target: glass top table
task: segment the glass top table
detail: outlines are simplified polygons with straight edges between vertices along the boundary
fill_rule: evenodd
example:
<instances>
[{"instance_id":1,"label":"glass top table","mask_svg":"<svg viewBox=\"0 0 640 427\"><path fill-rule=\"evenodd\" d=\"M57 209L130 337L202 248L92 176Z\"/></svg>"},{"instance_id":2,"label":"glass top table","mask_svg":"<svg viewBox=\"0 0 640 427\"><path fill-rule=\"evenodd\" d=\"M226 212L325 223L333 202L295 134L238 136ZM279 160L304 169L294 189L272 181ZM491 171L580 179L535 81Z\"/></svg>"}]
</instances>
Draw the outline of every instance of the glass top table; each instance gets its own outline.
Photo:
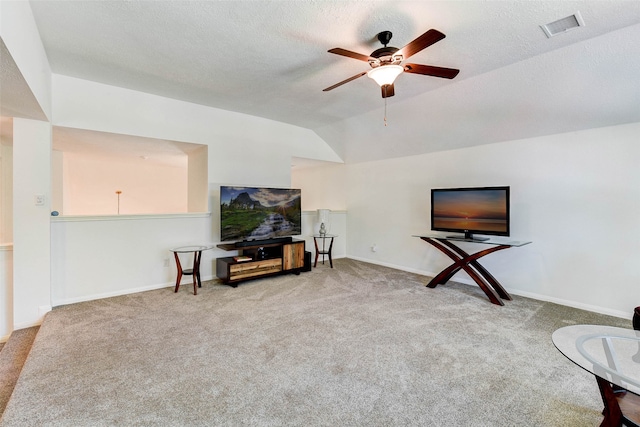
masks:
<instances>
[{"instance_id":1,"label":"glass top table","mask_svg":"<svg viewBox=\"0 0 640 427\"><path fill-rule=\"evenodd\" d=\"M635 331L631 329L594 325L575 325L561 328L555 331L552 335L553 342L557 349L567 358L585 370L609 382L634 393L640 395L640 331Z\"/></svg>"},{"instance_id":2,"label":"glass top table","mask_svg":"<svg viewBox=\"0 0 640 427\"><path fill-rule=\"evenodd\" d=\"M512 298L504 288L492 274L477 261L481 258L496 251L527 245L530 241L517 241L495 237L480 239L467 239L463 236L449 236L434 234L412 235L412 237L417 237L433 246L451 259L453 263L441 271L426 286L433 289L440 284L444 284L452 278L458 271L463 270L471 277L487 296L492 303L498 305L504 305L503 300L512 300ZM487 245L484 249L470 254L458 243L465 242Z\"/></svg>"},{"instance_id":3,"label":"glass top table","mask_svg":"<svg viewBox=\"0 0 640 427\"><path fill-rule=\"evenodd\" d=\"M508 237L490 236L484 237L484 240L476 239L467 239L462 236L436 234L434 233L426 233L428 234L412 235L412 237L436 239L449 240L451 241L475 243L491 245L505 245L511 247L520 247L532 243L531 241L526 241L512 240Z\"/></svg>"},{"instance_id":4,"label":"glass top table","mask_svg":"<svg viewBox=\"0 0 640 427\"><path fill-rule=\"evenodd\" d=\"M193 245L191 246L184 246L171 249L170 251L176 253L174 252L181 253L190 253L208 250L213 249L214 245Z\"/></svg>"},{"instance_id":5,"label":"glass top table","mask_svg":"<svg viewBox=\"0 0 640 427\"><path fill-rule=\"evenodd\" d=\"M562 354L577 365L594 375L604 404L602 427L640 426L640 331L614 327L595 325L575 325L561 328L555 331L552 335L553 343Z\"/></svg>"},{"instance_id":6,"label":"glass top table","mask_svg":"<svg viewBox=\"0 0 640 427\"><path fill-rule=\"evenodd\" d=\"M202 252L208 250L213 249L214 245L190 245L188 246L183 246L171 249L169 250L174 253L175 263L176 261L177 275L176 284L174 292L178 292L182 276L185 275L192 275L193 279L194 295L197 295L197 287L202 287L200 272L200 264ZM178 254L183 254L186 253L193 253L193 267L190 269L183 269Z\"/></svg>"},{"instance_id":7,"label":"glass top table","mask_svg":"<svg viewBox=\"0 0 640 427\"><path fill-rule=\"evenodd\" d=\"M332 255L332 250L334 239L339 235L331 234L321 234L317 233L312 235L314 239L315 253L316 251L315 257L314 268L317 266L319 255L322 255L322 263L324 264L325 259L325 255L328 255L331 269L333 268ZM329 244L328 249L326 246L326 240L329 240ZM318 244L318 240L322 241L321 242L320 247Z\"/></svg>"}]
</instances>

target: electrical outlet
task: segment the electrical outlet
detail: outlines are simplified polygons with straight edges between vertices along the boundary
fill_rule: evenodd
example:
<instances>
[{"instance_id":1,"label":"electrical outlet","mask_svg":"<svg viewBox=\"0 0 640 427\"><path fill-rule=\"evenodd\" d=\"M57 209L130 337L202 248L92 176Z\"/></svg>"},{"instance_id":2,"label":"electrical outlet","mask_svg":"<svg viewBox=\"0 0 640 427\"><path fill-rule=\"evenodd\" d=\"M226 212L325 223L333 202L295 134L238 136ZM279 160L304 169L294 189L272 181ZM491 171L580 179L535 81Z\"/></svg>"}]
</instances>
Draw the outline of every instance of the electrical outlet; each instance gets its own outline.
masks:
<instances>
[{"instance_id":1,"label":"electrical outlet","mask_svg":"<svg viewBox=\"0 0 640 427\"><path fill-rule=\"evenodd\" d=\"M169 267L170 264L168 263L170 262L169 258L165 258L164 261L164 267Z\"/></svg>"},{"instance_id":2,"label":"electrical outlet","mask_svg":"<svg viewBox=\"0 0 640 427\"><path fill-rule=\"evenodd\" d=\"M35 195L35 205L38 206L43 206L45 202L45 196L43 195Z\"/></svg>"},{"instance_id":3,"label":"electrical outlet","mask_svg":"<svg viewBox=\"0 0 640 427\"><path fill-rule=\"evenodd\" d=\"M378 248L376 244L373 244L371 247L371 251L373 252L377 252Z\"/></svg>"}]
</instances>

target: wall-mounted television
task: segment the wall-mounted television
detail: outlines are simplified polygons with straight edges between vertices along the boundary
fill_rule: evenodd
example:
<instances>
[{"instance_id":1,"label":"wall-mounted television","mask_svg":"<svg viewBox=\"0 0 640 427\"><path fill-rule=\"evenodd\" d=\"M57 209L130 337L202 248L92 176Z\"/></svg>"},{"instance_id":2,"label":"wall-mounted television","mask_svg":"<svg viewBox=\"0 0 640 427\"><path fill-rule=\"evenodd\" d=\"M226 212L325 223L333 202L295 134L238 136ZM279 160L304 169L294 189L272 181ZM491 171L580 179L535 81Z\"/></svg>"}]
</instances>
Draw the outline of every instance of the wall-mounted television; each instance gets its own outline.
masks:
<instances>
[{"instance_id":1,"label":"wall-mounted television","mask_svg":"<svg viewBox=\"0 0 640 427\"><path fill-rule=\"evenodd\" d=\"M296 189L220 186L220 229L221 241L252 241L273 239L301 234L301 189Z\"/></svg>"},{"instance_id":2,"label":"wall-mounted television","mask_svg":"<svg viewBox=\"0 0 640 427\"><path fill-rule=\"evenodd\" d=\"M431 229L435 231L442 231L464 233L464 240L487 240L488 238L478 237L473 234L504 236L510 236L510 187L506 186L498 187L483 187L436 189L431 189Z\"/></svg>"}]
</instances>

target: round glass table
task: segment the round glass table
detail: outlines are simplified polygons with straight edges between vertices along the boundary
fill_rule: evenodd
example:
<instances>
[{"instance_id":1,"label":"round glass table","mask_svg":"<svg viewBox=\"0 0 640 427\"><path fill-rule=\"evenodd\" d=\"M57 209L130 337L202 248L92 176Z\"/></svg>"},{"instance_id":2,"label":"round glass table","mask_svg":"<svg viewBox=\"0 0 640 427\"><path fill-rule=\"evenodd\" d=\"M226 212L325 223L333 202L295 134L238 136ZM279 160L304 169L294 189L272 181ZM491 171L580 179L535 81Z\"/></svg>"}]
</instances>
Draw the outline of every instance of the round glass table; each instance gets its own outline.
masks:
<instances>
[{"instance_id":1,"label":"round glass table","mask_svg":"<svg viewBox=\"0 0 640 427\"><path fill-rule=\"evenodd\" d=\"M183 275L193 275L194 295L197 295L197 287L202 287L200 273L200 263L202 252L214 248L210 245L195 245L191 246L184 246L171 249L174 254L177 270L177 275L176 284L174 292L177 293L179 288L181 279ZM184 254L186 253L193 253L193 265L191 269L183 269L180 261L179 254Z\"/></svg>"},{"instance_id":2,"label":"round glass table","mask_svg":"<svg viewBox=\"0 0 640 427\"><path fill-rule=\"evenodd\" d=\"M332 257L332 249L334 238L339 236L332 234L314 234L312 237L314 238L315 252L315 256L314 269L317 265L319 255L322 255L322 263L324 264L325 259L325 255L327 255L330 263L330 267L333 268Z\"/></svg>"},{"instance_id":3,"label":"round glass table","mask_svg":"<svg viewBox=\"0 0 640 427\"><path fill-rule=\"evenodd\" d=\"M553 343L562 354L577 365L594 375L600 390L605 408L603 412L604 418L601 426L620 426L624 424L630 426L640 426L640 331L629 329L596 325L574 325L558 329L552 335Z\"/></svg>"}]
</instances>

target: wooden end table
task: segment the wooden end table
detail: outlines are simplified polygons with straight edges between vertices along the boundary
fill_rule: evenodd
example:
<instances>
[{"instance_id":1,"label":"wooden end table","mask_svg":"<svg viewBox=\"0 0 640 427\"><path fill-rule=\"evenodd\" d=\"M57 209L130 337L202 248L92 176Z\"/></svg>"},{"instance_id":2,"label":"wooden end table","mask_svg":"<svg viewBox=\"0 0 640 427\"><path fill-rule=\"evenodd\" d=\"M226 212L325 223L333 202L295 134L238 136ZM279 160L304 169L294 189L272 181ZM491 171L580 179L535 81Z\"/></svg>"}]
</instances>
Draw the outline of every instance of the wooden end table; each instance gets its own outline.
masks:
<instances>
[{"instance_id":1,"label":"wooden end table","mask_svg":"<svg viewBox=\"0 0 640 427\"><path fill-rule=\"evenodd\" d=\"M327 255L330 263L330 267L333 268L332 259L332 248L335 237L339 237L337 235L329 234L316 234L313 235L315 247L315 256L314 269L317 265L319 255L322 255L322 263L324 264L325 259L325 255ZM329 239L329 244L327 249L326 242ZM322 242L319 247L318 241Z\"/></svg>"},{"instance_id":2,"label":"wooden end table","mask_svg":"<svg viewBox=\"0 0 640 427\"><path fill-rule=\"evenodd\" d=\"M183 275L193 275L194 295L197 295L197 287L201 287L200 266L202 251L208 250L213 248L213 246L206 246L185 246L172 249L171 250L174 254L177 270L177 276L175 290L174 292L177 293L179 288L181 279ZM193 253L193 267L190 269L183 269L178 255L182 253Z\"/></svg>"}]
</instances>

